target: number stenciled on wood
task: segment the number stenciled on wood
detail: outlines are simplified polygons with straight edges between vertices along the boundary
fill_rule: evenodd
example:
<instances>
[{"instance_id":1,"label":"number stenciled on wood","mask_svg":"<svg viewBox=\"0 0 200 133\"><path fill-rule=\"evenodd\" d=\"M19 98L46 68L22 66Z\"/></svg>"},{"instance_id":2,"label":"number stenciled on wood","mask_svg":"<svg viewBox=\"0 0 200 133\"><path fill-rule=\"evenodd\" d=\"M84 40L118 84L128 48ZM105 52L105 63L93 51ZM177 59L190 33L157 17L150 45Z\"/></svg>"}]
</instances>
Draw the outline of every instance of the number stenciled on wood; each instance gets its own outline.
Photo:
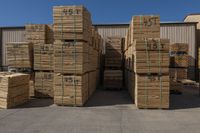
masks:
<instances>
[{"instance_id":1,"label":"number stenciled on wood","mask_svg":"<svg viewBox=\"0 0 200 133\"><path fill-rule=\"evenodd\" d=\"M158 47L160 47L161 50L165 48L165 44L163 43L158 43L158 41L156 40L152 40L151 42L147 42L147 46L148 50L156 50L160 48ZM160 45L160 46L159 46L159 45Z\"/></svg>"},{"instance_id":2,"label":"number stenciled on wood","mask_svg":"<svg viewBox=\"0 0 200 133\"><path fill-rule=\"evenodd\" d=\"M143 18L143 22L144 26L148 27L155 26L157 23L157 19L159 18L155 17L150 17L152 18Z\"/></svg>"},{"instance_id":3,"label":"number stenciled on wood","mask_svg":"<svg viewBox=\"0 0 200 133\"><path fill-rule=\"evenodd\" d=\"M151 82L160 80L160 76L148 76L148 78L150 81Z\"/></svg>"},{"instance_id":4,"label":"number stenciled on wood","mask_svg":"<svg viewBox=\"0 0 200 133\"><path fill-rule=\"evenodd\" d=\"M65 14L63 15L78 15L82 12L81 11L80 9L63 9L63 11L61 11Z\"/></svg>"},{"instance_id":5,"label":"number stenciled on wood","mask_svg":"<svg viewBox=\"0 0 200 133\"><path fill-rule=\"evenodd\" d=\"M79 80L77 79L75 79L71 77L65 77L64 80L65 78L65 82L72 83L73 83L74 80L75 84L78 84Z\"/></svg>"}]
</instances>

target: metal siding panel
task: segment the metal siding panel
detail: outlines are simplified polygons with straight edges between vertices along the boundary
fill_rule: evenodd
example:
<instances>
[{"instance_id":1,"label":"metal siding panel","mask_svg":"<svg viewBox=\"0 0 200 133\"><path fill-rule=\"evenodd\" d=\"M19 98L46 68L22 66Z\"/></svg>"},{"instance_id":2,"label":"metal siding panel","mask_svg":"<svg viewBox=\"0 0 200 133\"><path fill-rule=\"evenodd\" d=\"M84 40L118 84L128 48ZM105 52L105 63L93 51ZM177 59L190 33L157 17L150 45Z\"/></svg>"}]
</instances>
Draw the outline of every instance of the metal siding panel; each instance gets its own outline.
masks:
<instances>
[{"instance_id":1,"label":"metal siding panel","mask_svg":"<svg viewBox=\"0 0 200 133\"><path fill-rule=\"evenodd\" d=\"M3 49L2 56L2 66L7 66L6 57L6 46L5 48L6 43L11 42L24 42L25 40L25 30L23 29L3 29L2 32L2 51Z\"/></svg>"}]
</instances>

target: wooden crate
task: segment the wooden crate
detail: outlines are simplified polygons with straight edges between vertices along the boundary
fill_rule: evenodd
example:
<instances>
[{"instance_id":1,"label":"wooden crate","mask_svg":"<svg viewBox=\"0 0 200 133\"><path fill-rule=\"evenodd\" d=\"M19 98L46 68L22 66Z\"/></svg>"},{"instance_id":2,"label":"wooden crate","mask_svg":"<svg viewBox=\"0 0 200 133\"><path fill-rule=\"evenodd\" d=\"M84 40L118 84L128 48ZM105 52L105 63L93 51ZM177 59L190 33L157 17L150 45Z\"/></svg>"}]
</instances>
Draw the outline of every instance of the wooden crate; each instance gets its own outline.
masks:
<instances>
[{"instance_id":1,"label":"wooden crate","mask_svg":"<svg viewBox=\"0 0 200 133\"><path fill-rule=\"evenodd\" d=\"M158 16L133 16L130 26L130 43L128 44L132 44L133 43L135 39L154 38L160 38L160 17Z\"/></svg>"},{"instance_id":2,"label":"wooden crate","mask_svg":"<svg viewBox=\"0 0 200 133\"><path fill-rule=\"evenodd\" d=\"M83 106L86 101L87 101L88 97L88 74L74 76L70 75L65 75L55 74L54 77L54 103L58 105L73 106Z\"/></svg>"},{"instance_id":3,"label":"wooden crate","mask_svg":"<svg viewBox=\"0 0 200 133\"><path fill-rule=\"evenodd\" d=\"M134 58L135 59L131 60L135 62L129 64L134 64L134 67L131 69L135 71L133 72L140 73L169 73L169 40L167 39L158 39L154 38L156 39L136 40L135 41L133 47L133 54Z\"/></svg>"},{"instance_id":4,"label":"wooden crate","mask_svg":"<svg viewBox=\"0 0 200 133\"><path fill-rule=\"evenodd\" d=\"M88 44L85 42L79 42L81 41L75 42L62 42L56 41L54 44L54 72L58 73L73 74L82 74L88 72L89 67L88 66L89 62L88 57Z\"/></svg>"},{"instance_id":5,"label":"wooden crate","mask_svg":"<svg viewBox=\"0 0 200 133\"><path fill-rule=\"evenodd\" d=\"M29 97L29 75L26 74L16 73L1 72L0 75L0 108L5 108L5 109L14 107L18 105L22 104L28 101Z\"/></svg>"},{"instance_id":6,"label":"wooden crate","mask_svg":"<svg viewBox=\"0 0 200 133\"><path fill-rule=\"evenodd\" d=\"M123 74L122 70L105 70L104 73L104 88L109 89L122 89L123 85Z\"/></svg>"},{"instance_id":7,"label":"wooden crate","mask_svg":"<svg viewBox=\"0 0 200 133\"><path fill-rule=\"evenodd\" d=\"M173 67L182 67L186 68L189 67L189 56L186 54L181 54L179 55L175 55L170 57L170 66Z\"/></svg>"},{"instance_id":8,"label":"wooden crate","mask_svg":"<svg viewBox=\"0 0 200 133\"><path fill-rule=\"evenodd\" d=\"M47 25L43 24L29 24L25 26L25 35L26 41L34 44L37 43L41 43L45 44L46 42L46 35L47 35L46 33L47 29Z\"/></svg>"},{"instance_id":9,"label":"wooden crate","mask_svg":"<svg viewBox=\"0 0 200 133\"><path fill-rule=\"evenodd\" d=\"M189 49L189 48L188 44L184 43L174 43L176 44L171 44L170 47L170 52L183 52L188 53Z\"/></svg>"},{"instance_id":10,"label":"wooden crate","mask_svg":"<svg viewBox=\"0 0 200 133\"><path fill-rule=\"evenodd\" d=\"M144 75L140 75L136 74L135 77L135 103L138 108L165 108L165 109L169 108L169 75L161 75L163 76L154 75L148 76Z\"/></svg>"},{"instance_id":11,"label":"wooden crate","mask_svg":"<svg viewBox=\"0 0 200 133\"><path fill-rule=\"evenodd\" d=\"M34 85L35 89L35 97L41 97L39 98L46 97L51 97L55 96L53 94L53 85L54 73L52 72L44 72L40 71L42 72L35 72L35 81Z\"/></svg>"},{"instance_id":12,"label":"wooden crate","mask_svg":"<svg viewBox=\"0 0 200 133\"><path fill-rule=\"evenodd\" d=\"M84 40L90 42L91 37L91 27L92 25L91 18L90 14L87 9L82 6L54 6L53 11L53 17L54 23L53 27L54 33L54 37L55 39L59 39L74 40L72 39Z\"/></svg>"},{"instance_id":13,"label":"wooden crate","mask_svg":"<svg viewBox=\"0 0 200 133\"><path fill-rule=\"evenodd\" d=\"M187 75L188 72L186 68L170 68L169 71L170 79L175 81L185 79L189 78L188 77L188 73Z\"/></svg>"},{"instance_id":14,"label":"wooden crate","mask_svg":"<svg viewBox=\"0 0 200 133\"><path fill-rule=\"evenodd\" d=\"M33 62L33 45L31 43L23 42L10 42L6 44L6 55L7 63L9 67L22 68L32 68Z\"/></svg>"},{"instance_id":15,"label":"wooden crate","mask_svg":"<svg viewBox=\"0 0 200 133\"><path fill-rule=\"evenodd\" d=\"M34 47L34 70L47 70L52 71L53 69L54 59L53 61L54 55L54 49L53 44L35 44Z\"/></svg>"}]
</instances>

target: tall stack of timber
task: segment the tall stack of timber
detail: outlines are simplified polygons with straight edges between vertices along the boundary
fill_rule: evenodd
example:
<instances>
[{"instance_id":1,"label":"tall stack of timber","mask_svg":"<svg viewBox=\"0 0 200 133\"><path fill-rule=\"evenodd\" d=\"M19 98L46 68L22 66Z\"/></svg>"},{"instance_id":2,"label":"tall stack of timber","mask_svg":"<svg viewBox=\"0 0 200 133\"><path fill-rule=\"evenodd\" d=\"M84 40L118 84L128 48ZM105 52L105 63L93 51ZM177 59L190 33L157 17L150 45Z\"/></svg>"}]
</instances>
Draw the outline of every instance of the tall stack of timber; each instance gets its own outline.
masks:
<instances>
[{"instance_id":1,"label":"tall stack of timber","mask_svg":"<svg viewBox=\"0 0 200 133\"><path fill-rule=\"evenodd\" d=\"M62 105L83 106L88 99L92 92L93 87L89 89L90 83L88 82L95 82L94 80L96 72L97 66L96 62L98 53L93 46L94 44L92 41L92 25L91 18L90 14L87 9L82 6L55 6L53 9L53 13L54 23L53 27L54 35L54 91L54 103L58 105Z\"/></svg>"},{"instance_id":2,"label":"tall stack of timber","mask_svg":"<svg viewBox=\"0 0 200 133\"><path fill-rule=\"evenodd\" d=\"M123 85L123 73L122 69L123 52L123 48L122 50L123 45L122 38L120 37L107 37L106 44L105 62L104 79L104 88L107 89L122 89Z\"/></svg>"},{"instance_id":3,"label":"tall stack of timber","mask_svg":"<svg viewBox=\"0 0 200 133\"><path fill-rule=\"evenodd\" d=\"M34 91L32 90L29 91L35 93L31 95L33 96L42 98L45 97L53 97L53 60L54 56L53 55L54 51L53 42L53 32L52 27L51 25L39 24L28 24L30 25L26 25L26 40L34 44L34 76L35 74L34 81Z\"/></svg>"},{"instance_id":4,"label":"tall stack of timber","mask_svg":"<svg viewBox=\"0 0 200 133\"><path fill-rule=\"evenodd\" d=\"M29 97L29 75L25 74L17 73L1 72L0 75L0 108L5 108L5 109L14 107L22 104L28 101Z\"/></svg>"},{"instance_id":5,"label":"tall stack of timber","mask_svg":"<svg viewBox=\"0 0 200 133\"><path fill-rule=\"evenodd\" d=\"M176 92L181 93L182 91L182 86L180 82L182 80L183 80L187 79L188 75L187 73L188 73L189 62L188 47L189 49L188 44L180 43L177 43L170 45L170 90L172 93Z\"/></svg>"},{"instance_id":6,"label":"tall stack of timber","mask_svg":"<svg viewBox=\"0 0 200 133\"><path fill-rule=\"evenodd\" d=\"M138 108L169 108L169 39L160 39L160 16L133 16L126 38L125 45L125 74L127 87Z\"/></svg>"}]
</instances>

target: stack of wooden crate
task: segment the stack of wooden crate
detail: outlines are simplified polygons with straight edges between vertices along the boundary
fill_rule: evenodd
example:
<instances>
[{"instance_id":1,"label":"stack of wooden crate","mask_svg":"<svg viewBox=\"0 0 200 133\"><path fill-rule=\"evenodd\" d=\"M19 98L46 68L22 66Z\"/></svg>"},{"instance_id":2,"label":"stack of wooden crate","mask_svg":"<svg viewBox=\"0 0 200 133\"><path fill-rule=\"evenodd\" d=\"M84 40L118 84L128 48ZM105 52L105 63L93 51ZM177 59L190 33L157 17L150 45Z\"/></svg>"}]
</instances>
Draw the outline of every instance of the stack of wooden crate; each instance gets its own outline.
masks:
<instances>
[{"instance_id":1,"label":"stack of wooden crate","mask_svg":"<svg viewBox=\"0 0 200 133\"><path fill-rule=\"evenodd\" d=\"M104 88L107 89L122 89L123 85L123 70L122 65L123 55L122 44L123 46L122 38L120 37L107 37L106 44L105 62L105 64L104 69L105 67L104 74Z\"/></svg>"},{"instance_id":2,"label":"stack of wooden crate","mask_svg":"<svg viewBox=\"0 0 200 133\"><path fill-rule=\"evenodd\" d=\"M53 13L54 23L53 27L54 37L54 103L58 105L64 105L83 106L89 97L94 91L94 87L92 87L96 85L96 80L97 60L98 50L95 50L94 44L92 41L92 24L90 14L87 9L82 6L55 6L53 9Z\"/></svg>"},{"instance_id":3,"label":"stack of wooden crate","mask_svg":"<svg viewBox=\"0 0 200 133\"><path fill-rule=\"evenodd\" d=\"M159 16L133 16L126 38L125 45L125 76L127 80L126 83L130 93L132 97L135 101L136 106L139 108L169 108L169 39L160 39L160 20Z\"/></svg>"},{"instance_id":4,"label":"stack of wooden crate","mask_svg":"<svg viewBox=\"0 0 200 133\"><path fill-rule=\"evenodd\" d=\"M29 75L26 74L16 73L1 72L0 75L0 108L5 108L5 109L14 107L18 105L22 104L28 101L29 97Z\"/></svg>"},{"instance_id":5,"label":"stack of wooden crate","mask_svg":"<svg viewBox=\"0 0 200 133\"><path fill-rule=\"evenodd\" d=\"M33 43L34 47L34 76L35 74L34 81L34 94L31 95L37 97L43 98L41 97L53 97L53 61L54 55L53 57L54 52L53 41L53 36L52 27L51 25L39 24L28 24L30 25L26 25L26 40L32 43ZM29 91L33 92L32 90Z\"/></svg>"},{"instance_id":6,"label":"stack of wooden crate","mask_svg":"<svg viewBox=\"0 0 200 133\"><path fill-rule=\"evenodd\" d=\"M187 78L188 72L187 70L189 66L189 62L188 47L189 49L188 44L180 43L170 44L170 91L173 92L177 92L181 93L182 91L182 86L180 82L182 80L188 79Z\"/></svg>"}]
</instances>

